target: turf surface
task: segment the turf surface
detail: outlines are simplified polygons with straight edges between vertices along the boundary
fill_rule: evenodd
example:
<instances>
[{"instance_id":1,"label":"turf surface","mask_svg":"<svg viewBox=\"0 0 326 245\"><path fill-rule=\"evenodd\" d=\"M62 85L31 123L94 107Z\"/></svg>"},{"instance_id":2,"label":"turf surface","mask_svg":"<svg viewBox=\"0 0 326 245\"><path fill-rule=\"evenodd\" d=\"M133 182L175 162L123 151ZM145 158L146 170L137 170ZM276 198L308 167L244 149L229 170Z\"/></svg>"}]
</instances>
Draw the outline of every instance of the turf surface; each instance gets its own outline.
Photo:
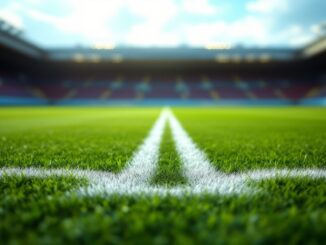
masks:
<instances>
[{"instance_id":1,"label":"turf surface","mask_svg":"<svg viewBox=\"0 0 326 245\"><path fill-rule=\"evenodd\" d=\"M94 108L90 109L76 108L9 108L0 110L0 139L1 143L0 154L0 166L38 166L54 168L73 168L94 169L112 171L116 172L122 169L129 158L146 136L159 114L159 109L145 110Z\"/></svg>"},{"instance_id":2,"label":"turf surface","mask_svg":"<svg viewBox=\"0 0 326 245\"><path fill-rule=\"evenodd\" d=\"M226 172L235 172L241 170L269 168L326 167L326 110L322 108L267 108L260 109L258 108L252 109L191 109L174 109L175 113L187 131L200 148L205 151L211 161L217 168Z\"/></svg>"},{"instance_id":3,"label":"turf surface","mask_svg":"<svg viewBox=\"0 0 326 245\"><path fill-rule=\"evenodd\" d=\"M99 196L87 197L79 197L74 190L86 184L84 180L65 177L52 177L44 179L6 176L0 179L0 244L33 243L98 243L177 244L255 243L259 244L272 243L299 243L322 244L326 239L326 182L322 180L310 180L305 178L268 180L253 184L260 192L231 196L209 195L178 197L123 197L119 196L103 197ZM116 171L121 170L148 132L159 113L160 109L57 108L1 108L0 113L0 135L1 139L0 160L2 166L41 166L46 168L55 167L75 167ZM217 168L229 172L267 167L325 167L326 110L313 108L247 109L178 109L173 110L189 134ZM152 182L161 185L174 185L186 183L180 169L181 163L175 151L169 128L167 126L162 142L158 167Z\"/></svg>"},{"instance_id":4,"label":"turf surface","mask_svg":"<svg viewBox=\"0 0 326 245\"><path fill-rule=\"evenodd\" d=\"M177 154L174 142L173 141L170 126L167 126L163 137L160 149L160 156L157 169L154 178L153 176L152 184L156 184L166 186L173 186L185 184L186 180L182 173L180 160Z\"/></svg>"}]
</instances>

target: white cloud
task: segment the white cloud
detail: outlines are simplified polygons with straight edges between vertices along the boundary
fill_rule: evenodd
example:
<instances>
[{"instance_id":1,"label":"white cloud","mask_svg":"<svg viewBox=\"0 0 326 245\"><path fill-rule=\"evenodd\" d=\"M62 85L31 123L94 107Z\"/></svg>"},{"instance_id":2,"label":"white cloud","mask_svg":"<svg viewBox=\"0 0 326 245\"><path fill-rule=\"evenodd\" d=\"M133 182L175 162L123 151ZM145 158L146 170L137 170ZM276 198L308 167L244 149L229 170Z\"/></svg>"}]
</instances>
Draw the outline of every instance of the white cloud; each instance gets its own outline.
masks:
<instances>
[{"instance_id":1,"label":"white cloud","mask_svg":"<svg viewBox=\"0 0 326 245\"><path fill-rule=\"evenodd\" d=\"M184 0L182 4L182 7L183 11L193 14L210 15L212 15L216 13L217 12L217 8L214 6L210 4L208 0Z\"/></svg>"},{"instance_id":2,"label":"white cloud","mask_svg":"<svg viewBox=\"0 0 326 245\"><path fill-rule=\"evenodd\" d=\"M135 16L142 18L142 22L130 27L130 31L125 35L129 44L132 40L139 45L144 44L157 42L162 45L164 39L168 45L171 41L164 32L165 25L177 15L178 9L173 0L159 0L155 1L149 0L141 0L137 1L129 0L122 1L118 0L68 0L68 8L72 10L67 16L55 16L31 9L27 11L28 15L35 20L45 22L64 32L77 34L82 36L86 42L97 43L110 43L121 42L113 33L111 26L114 24L112 19L117 16L122 9L126 9ZM122 30L119 36L127 30ZM146 36L146 39L139 35L141 34Z\"/></svg>"},{"instance_id":3,"label":"white cloud","mask_svg":"<svg viewBox=\"0 0 326 245\"><path fill-rule=\"evenodd\" d=\"M110 21L112 17L116 16L122 7L121 1L115 0L106 1L104 0L94 0L90 1L86 0L68 0L68 6L72 9L71 13L65 16L58 16L47 14L43 12L31 9L26 10L29 17L39 21L46 22L53 26L59 30L71 34L79 34L86 42L99 43L113 43L113 35L110 26Z\"/></svg>"},{"instance_id":4,"label":"white cloud","mask_svg":"<svg viewBox=\"0 0 326 245\"><path fill-rule=\"evenodd\" d=\"M166 30L167 25L173 21L175 17L184 12L195 14L202 14L210 15L216 13L216 8L209 4L208 0L190 0L184 1L180 4L177 4L176 1L170 0L159 0L155 1L151 0L145 0L135 1L131 0L128 5L128 8L130 12L137 16L143 17L144 21L140 23L133 25L130 30L125 36L125 43L127 44L143 46L176 46L182 44L182 38L185 34L185 30L187 27L176 27L172 30ZM191 28L190 24L189 22L188 27ZM185 44L189 41L185 40Z\"/></svg>"},{"instance_id":5,"label":"white cloud","mask_svg":"<svg viewBox=\"0 0 326 245\"><path fill-rule=\"evenodd\" d=\"M306 29L299 25L291 25L283 30L280 34L280 36L283 40L284 42L286 41L292 46L301 46L306 44L310 42L314 39L315 36L312 30Z\"/></svg>"},{"instance_id":6,"label":"white cloud","mask_svg":"<svg viewBox=\"0 0 326 245\"><path fill-rule=\"evenodd\" d=\"M22 7L20 4L13 2L15 3L11 3L5 7L4 6L1 10L0 8L0 18L4 20L10 24L17 28L23 28L23 21L20 15L20 10L21 12Z\"/></svg>"},{"instance_id":7,"label":"white cloud","mask_svg":"<svg viewBox=\"0 0 326 245\"><path fill-rule=\"evenodd\" d=\"M288 5L287 0L256 0L254 1L249 2L246 4L246 8L248 11L255 12L265 14L269 13L282 12L287 11L288 7Z\"/></svg>"},{"instance_id":8,"label":"white cloud","mask_svg":"<svg viewBox=\"0 0 326 245\"><path fill-rule=\"evenodd\" d=\"M202 45L214 43L251 43L253 42L257 44L263 45L268 42L268 23L258 18L251 16L246 17L232 22L218 21L214 22L202 23L191 26L188 27L186 31L186 38L191 45Z\"/></svg>"},{"instance_id":9,"label":"white cloud","mask_svg":"<svg viewBox=\"0 0 326 245\"><path fill-rule=\"evenodd\" d=\"M184 0L180 1L168 0L56 0L57 6L64 7L63 16L58 10L52 11L46 11L42 10L48 1L36 0L12 0L11 2L0 7L0 16L17 27L24 27L28 33L28 28L34 28L35 24L43 23L43 26L48 26L50 31L68 39L72 36L80 43L91 44L99 43L104 44L126 44L144 46L170 46L184 44L194 45L198 46L215 43L223 43L261 45L287 44L294 45L301 45L310 40L321 31L317 25L310 28L305 28L299 25L300 20L297 25L286 26L287 22L278 29L278 13L289 12L290 0L251 0L246 5L247 12L239 14L237 18L231 21L227 21L217 17L212 20L221 11L221 7L211 3L210 0ZM126 17L127 22L136 21L117 31L116 22ZM184 15L188 17L200 15L201 21L195 19L184 23L185 18L177 18ZM25 27L24 23L33 23ZM204 19L207 15L211 21ZM46 31L40 35L47 36Z\"/></svg>"},{"instance_id":10,"label":"white cloud","mask_svg":"<svg viewBox=\"0 0 326 245\"><path fill-rule=\"evenodd\" d=\"M165 24L173 19L178 13L178 8L174 1L172 0L155 0L157 1L149 0L140 0L136 1L132 0L130 0L126 2L126 7L133 15L144 18L145 23L146 22L150 22L155 23L159 25L161 25Z\"/></svg>"},{"instance_id":11,"label":"white cloud","mask_svg":"<svg viewBox=\"0 0 326 245\"><path fill-rule=\"evenodd\" d=\"M38 21L46 22L61 31L70 34L77 34L81 36L85 41L90 42L112 42L112 34L110 30L102 23L100 23L100 19L94 19L80 18L79 14L71 15L64 17L59 17L45 14L34 10L28 11L30 17Z\"/></svg>"},{"instance_id":12,"label":"white cloud","mask_svg":"<svg viewBox=\"0 0 326 245\"><path fill-rule=\"evenodd\" d=\"M27 3L34 5L38 5L42 4L43 1L43 3L46 1L42 0L26 0Z\"/></svg>"},{"instance_id":13,"label":"white cloud","mask_svg":"<svg viewBox=\"0 0 326 245\"><path fill-rule=\"evenodd\" d=\"M310 27L310 32L311 30L314 34L319 35L321 36L326 35L326 21L322 22L318 24L315 24Z\"/></svg>"},{"instance_id":14,"label":"white cloud","mask_svg":"<svg viewBox=\"0 0 326 245\"><path fill-rule=\"evenodd\" d=\"M181 43L180 42L179 34L174 32L170 32L162 30L157 29L156 27L157 26L150 23L143 23L145 24L141 24L133 26L130 31L126 34L125 39L125 44L136 46L176 46Z\"/></svg>"},{"instance_id":15,"label":"white cloud","mask_svg":"<svg viewBox=\"0 0 326 245\"><path fill-rule=\"evenodd\" d=\"M0 18L4 20L8 23L16 27L17 28L22 28L23 26L23 22L20 16L16 15L16 14L11 12L0 10Z\"/></svg>"},{"instance_id":16,"label":"white cloud","mask_svg":"<svg viewBox=\"0 0 326 245\"><path fill-rule=\"evenodd\" d=\"M142 18L142 21L131 26L129 31L125 34L123 43L131 45L144 46L173 46L178 45L179 41L178 34L169 32L166 29L167 24L171 22L178 14L180 10L177 5L173 0L139 0L137 1L131 0L127 2L126 8L134 15Z\"/></svg>"}]
</instances>

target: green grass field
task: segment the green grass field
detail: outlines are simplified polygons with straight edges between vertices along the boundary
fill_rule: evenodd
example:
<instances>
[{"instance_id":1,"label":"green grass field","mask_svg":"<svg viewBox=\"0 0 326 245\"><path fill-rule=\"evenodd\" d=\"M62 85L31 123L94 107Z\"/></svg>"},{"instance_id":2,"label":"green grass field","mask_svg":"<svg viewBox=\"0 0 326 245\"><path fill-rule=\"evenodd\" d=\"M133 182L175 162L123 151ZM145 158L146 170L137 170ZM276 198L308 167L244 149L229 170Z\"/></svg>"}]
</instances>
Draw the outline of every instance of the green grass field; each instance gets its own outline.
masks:
<instances>
[{"instance_id":1,"label":"green grass field","mask_svg":"<svg viewBox=\"0 0 326 245\"><path fill-rule=\"evenodd\" d=\"M71 190L87 185L87 180L73 177L58 177L36 178L7 175L0 177L0 244L71 243L81 243L172 244L214 244L218 243L255 244L277 243L290 244L323 244L326 240L326 179L293 178L280 178L249 183L260 191L253 193L222 195L205 194L190 196L123 196L119 195L105 196L81 196ZM29 167L101 170L116 173L121 172L144 139L160 114L161 108L44 108L0 108L0 167ZM266 168L326 168L326 109L320 108L174 108L173 112L198 147L203 150L215 168L228 173ZM151 180L152 184L170 187L187 184L187 180L182 171L182 163L175 149L170 126L165 126L157 169Z\"/></svg>"}]
</instances>

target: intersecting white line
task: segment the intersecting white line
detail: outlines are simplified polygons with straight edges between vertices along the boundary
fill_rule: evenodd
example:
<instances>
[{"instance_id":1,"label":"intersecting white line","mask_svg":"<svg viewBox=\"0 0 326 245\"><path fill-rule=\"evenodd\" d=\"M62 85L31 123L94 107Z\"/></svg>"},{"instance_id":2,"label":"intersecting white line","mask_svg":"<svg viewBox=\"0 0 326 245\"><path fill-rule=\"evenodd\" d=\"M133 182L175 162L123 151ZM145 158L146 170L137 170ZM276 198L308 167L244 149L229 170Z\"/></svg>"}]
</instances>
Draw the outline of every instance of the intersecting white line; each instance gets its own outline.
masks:
<instances>
[{"instance_id":1,"label":"intersecting white line","mask_svg":"<svg viewBox=\"0 0 326 245\"><path fill-rule=\"evenodd\" d=\"M199 149L170 110L168 112L168 118L171 128L173 137L175 142L176 148L183 163L183 170L184 174L187 178L193 192L198 193L202 192L226 194L231 193L239 193L245 191L247 187L246 183L251 180L256 181L280 177L298 177L321 178L326 178L326 169L266 169L250 171L232 174L227 174L216 170L208 160L204 152Z\"/></svg>"},{"instance_id":2,"label":"intersecting white line","mask_svg":"<svg viewBox=\"0 0 326 245\"><path fill-rule=\"evenodd\" d=\"M210 194L225 194L242 193L249 190L247 183L251 180L256 181L279 177L293 177L326 178L326 169L266 169L250 171L233 174L226 174L216 170L208 160L205 155L196 145L188 135L170 109L164 109L159 118L155 123L148 136L143 143L135 153L125 169L121 173L115 174L103 171L72 169L53 169L31 168L4 168L0 169L0 178L3 176L22 175L31 177L68 176L88 179L89 185L78 190L78 193L84 195L109 195L113 194L124 195L174 195L178 196L188 194L192 195L205 193ZM171 128L172 134L182 165L183 173L188 180L188 185L168 188L156 185L150 185L150 179L154 174L158 161L159 153L159 149L162 139L165 125L168 121Z\"/></svg>"},{"instance_id":3,"label":"intersecting white line","mask_svg":"<svg viewBox=\"0 0 326 245\"><path fill-rule=\"evenodd\" d=\"M86 170L76 169L53 169L31 168L4 168L0 169L0 176L7 175L15 175L19 174L31 177L47 177L52 175L59 176L69 176L86 178L90 185L78 191L82 194L92 195L99 193L108 193L131 194L148 188L151 176L153 176L158 160L159 154L159 150L163 134L167 119L168 112L167 110L163 110L143 143L133 155L130 162L128 162L126 167L122 172L115 174L103 171Z\"/></svg>"}]
</instances>

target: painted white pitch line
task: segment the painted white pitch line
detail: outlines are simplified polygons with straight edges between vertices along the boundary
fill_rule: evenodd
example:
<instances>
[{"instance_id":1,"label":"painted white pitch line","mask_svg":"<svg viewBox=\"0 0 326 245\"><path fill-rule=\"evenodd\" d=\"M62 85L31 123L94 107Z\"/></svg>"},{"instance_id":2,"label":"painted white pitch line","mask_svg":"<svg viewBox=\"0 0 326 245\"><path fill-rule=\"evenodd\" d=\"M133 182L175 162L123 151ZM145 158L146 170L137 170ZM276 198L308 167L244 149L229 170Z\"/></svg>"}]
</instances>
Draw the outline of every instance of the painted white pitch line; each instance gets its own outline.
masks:
<instances>
[{"instance_id":1,"label":"painted white pitch line","mask_svg":"<svg viewBox=\"0 0 326 245\"><path fill-rule=\"evenodd\" d=\"M187 178L189 183L192 188L197 189L207 188L212 189L213 186L217 186L221 189L225 188L228 189L230 185L223 180L226 176L216 171L212 165L207 159L204 153L199 149L188 135L179 122L175 117L171 111L168 111L168 118L173 137L176 147L178 153L182 163L183 163L183 170L184 174Z\"/></svg>"},{"instance_id":2,"label":"painted white pitch line","mask_svg":"<svg viewBox=\"0 0 326 245\"><path fill-rule=\"evenodd\" d=\"M251 180L256 181L280 177L295 177L322 178L326 178L326 169L266 169L243 172L235 174L227 174L216 170L208 160L204 152L199 149L170 110L168 112L168 118L177 150L183 164L183 170L184 174L187 178L193 192L197 193L202 192L226 194L231 193L238 193L244 191L247 186L246 183Z\"/></svg>"},{"instance_id":3,"label":"painted white pitch line","mask_svg":"<svg viewBox=\"0 0 326 245\"><path fill-rule=\"evenodd\" d=\"M104 179L87 189L89 193L102 191L104 190L109 193L120 193L125 194L143 189L147 187L150 181L151 176L153 176L158 161L159 155L159 150L164 131L167 118L168 110L162 110L159 119L155 123L148 136L133 156L131 161L127 165L127 166L123 171L112 178L104 178Z\"/></svg>"},{"instance_id":4,"label":"painted white pitch line","mask_svg":"<svg viewBox=\"0 0 326 245\"><path fill-rule=\"evenodd\" d=\"M125 194L130 194L146 189L149 184L151 176L153 175L158 161L159 154L159 150L167 118L167 110L163 110L143 143L133 155L130 162L128 162L126 168L121 172L117 174L101 171L66 169L53 169L31 168L6 168L0 169L0 177L4 175L15 175L19 174L31 177L46 177L54 175L55 176L69 176L86 178L89 182L89 186L85 188L82 188L78 191L82 194L90 195L104 192L108 194L114 193Z\"/></svg>"},{"instance_id":5,"label":"painted white pitch line","mask_svg":"<svg viewBox=\"0 0 326 245\"><path fill-rule=\"evenodd\" d=\"M250 180L256 181L266 179L280 177L297 177L320 178L326 178L326 170L322 169L267 169L245 172L237 174L226 174L215 170L204 154L191 139L171 111L164 109L151 130L148 136L133 156L132 159L121 173L117 174L101 171L73 169L53 169L31 168L4 168L0 169L0 177L6 175L21 175L33 177L66 176L71 176L79 178L85 178L89 181L89 185L78 190L78 194L87 195L107 194L130 195L144 194L147 195L177 195L209 193L214 194L224 194L239 193L244 191L246 187L246 183ZM169 188L158 186L150 186L150 179L153 175L158 161L159 149L163 135L165 125L167 121L170 123L173 137L183 165L183 171L189 182L188 186L180 186Z\"/></svg>"},{"instance_id":6,"label":"painted white pitch line","mask_svg":"<svg viewBox=\"0 0 326 245\"><path fill-rule=\"evenodd\" d=\"M84 178L88 180L92 183L101 182L102 179L110 179L115 177L115 175L109 172L99 171L93 170L71 169L48 169L31 167L25 168L13 167L8 168L0 168L0 178L6 176L11 176L20 175L28 177L43 178L54 176L59 177L64 176L62 177L67 177Z\"/></svg>"}]
</instances>

